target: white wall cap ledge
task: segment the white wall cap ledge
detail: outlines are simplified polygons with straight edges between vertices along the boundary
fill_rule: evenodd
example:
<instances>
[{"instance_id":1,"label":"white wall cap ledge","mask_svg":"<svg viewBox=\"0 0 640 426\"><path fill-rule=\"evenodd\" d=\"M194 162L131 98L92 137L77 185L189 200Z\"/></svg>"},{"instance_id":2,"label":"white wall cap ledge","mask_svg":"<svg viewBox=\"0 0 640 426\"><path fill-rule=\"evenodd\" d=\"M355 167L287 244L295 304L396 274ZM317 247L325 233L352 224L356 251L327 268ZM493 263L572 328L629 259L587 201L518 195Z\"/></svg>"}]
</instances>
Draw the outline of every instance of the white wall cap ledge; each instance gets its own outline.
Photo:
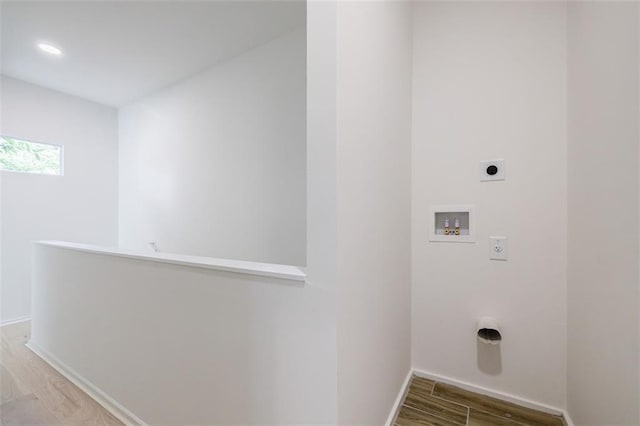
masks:
<instances>
[{"instance_id":1,"label":"white wall cap ledge","mask_svg":"<svg viewBox=\"0 0 640 426\"><path fill-rule=\"evenodd\" d=\"M34 244L84 252L100 254L146 261L156 262L235 273L268 277L300 282L305 282L306 274L301 268L296 266L228 259L166 253L150 252L143 252L112 247L107 247L85 244L60 241L35 241Z\"/></svg>"}]
</instances>

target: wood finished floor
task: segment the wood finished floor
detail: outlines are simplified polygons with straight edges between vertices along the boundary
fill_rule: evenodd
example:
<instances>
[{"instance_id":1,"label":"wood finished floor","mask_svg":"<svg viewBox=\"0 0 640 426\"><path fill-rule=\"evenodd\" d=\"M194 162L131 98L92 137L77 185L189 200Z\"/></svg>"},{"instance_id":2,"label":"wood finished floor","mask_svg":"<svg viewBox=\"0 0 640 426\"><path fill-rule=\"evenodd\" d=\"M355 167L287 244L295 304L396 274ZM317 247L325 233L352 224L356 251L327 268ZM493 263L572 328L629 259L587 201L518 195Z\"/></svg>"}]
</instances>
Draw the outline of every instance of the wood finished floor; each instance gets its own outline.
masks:
<instances>
[{"instance_id":1,"label":"wood finished floor","mask_svg":"<svg viewBox=\"0 0 640 426\"><path fill-rule=\"evenodd\" d=\"M30 322L23 322L0 327L0 425L4 426L23 425L93 425L97 426L122 424L100 405L24 346L30 335Z\"/></svg>"},{"instance_id":2,"label":"wood finished floor","mask_svg":"<svg viewBox=\"0 0 640 426\"><path fill-rule=\"evenodd\" d=\"M397 416L395 426L543 426L562 426L566 424L561 416L552 415L468 391L446 384L413 376L409 390Z\"/></svg>"},{"instance_id":3,"label":"wood finished floor","mask_svg":"<svg viewBox=\"0 0 640 426\"><path fill-rule=\"evenodd\" d=\"M97 426L122 424L101 406L24 346L30 335L30 322L24 322L0 328L0 426L27 425L93 425ZM421 378L414 377L396 420L397 426L565 426L562 418L470 392L450 385Z\"/></svg>"}]
</instances>

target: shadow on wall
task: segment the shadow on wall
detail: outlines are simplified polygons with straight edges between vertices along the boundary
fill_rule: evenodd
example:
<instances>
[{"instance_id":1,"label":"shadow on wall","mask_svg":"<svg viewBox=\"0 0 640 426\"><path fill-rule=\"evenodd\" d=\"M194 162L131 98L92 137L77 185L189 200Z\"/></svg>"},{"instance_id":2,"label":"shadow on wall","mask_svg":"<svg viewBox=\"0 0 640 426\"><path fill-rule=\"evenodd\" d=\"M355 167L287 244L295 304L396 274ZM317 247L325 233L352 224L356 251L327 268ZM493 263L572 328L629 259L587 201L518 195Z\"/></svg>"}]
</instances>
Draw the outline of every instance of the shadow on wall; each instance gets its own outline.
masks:
<instances>
[{"instance_id":1,"label":"shadow on wall","mask_svg":"<svg viewBox=\"0 0 640 426\"><path fill-rule=\"evenodd\" d=\"M501 344L490 344L484 343L477 339L477 365L480 370L485 373L494 376L502 373L502 367Z\"/></svg>"}]
</instances>

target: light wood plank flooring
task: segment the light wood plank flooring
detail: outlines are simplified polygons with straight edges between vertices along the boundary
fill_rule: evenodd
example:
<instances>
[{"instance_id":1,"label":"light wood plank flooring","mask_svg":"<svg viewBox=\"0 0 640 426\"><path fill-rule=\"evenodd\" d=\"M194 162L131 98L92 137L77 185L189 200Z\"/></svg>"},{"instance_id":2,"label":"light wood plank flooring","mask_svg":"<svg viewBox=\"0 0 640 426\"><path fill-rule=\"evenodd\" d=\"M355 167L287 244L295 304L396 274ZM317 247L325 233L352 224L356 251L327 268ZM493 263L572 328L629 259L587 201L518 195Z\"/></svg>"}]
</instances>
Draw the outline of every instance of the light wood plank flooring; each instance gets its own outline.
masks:
<instances>
[{"instance_id":1,"label":"light wood plank flooring","mask_svg":"<svg viewBox=\"0 0 640 426\"><path fill-rule=\"evenodd\" d=\"M0 426L21 425L121 425L121 423L100 405L24 346L30 335L30 322L23 322L0 327Z\"/></svg>"},{"instance_id":2,"label":"light wood plank flooring","mask_svg":"<svg viewBox=\"0 0 640 426\"><path fill-rule=\"evenodd\" d=\"M450 385L413 376L409 390L401 407L396 419L396 426L546 426L562 426L566 424L561 416L555 416L461 389Z\"/></svg>"}]
</instances>

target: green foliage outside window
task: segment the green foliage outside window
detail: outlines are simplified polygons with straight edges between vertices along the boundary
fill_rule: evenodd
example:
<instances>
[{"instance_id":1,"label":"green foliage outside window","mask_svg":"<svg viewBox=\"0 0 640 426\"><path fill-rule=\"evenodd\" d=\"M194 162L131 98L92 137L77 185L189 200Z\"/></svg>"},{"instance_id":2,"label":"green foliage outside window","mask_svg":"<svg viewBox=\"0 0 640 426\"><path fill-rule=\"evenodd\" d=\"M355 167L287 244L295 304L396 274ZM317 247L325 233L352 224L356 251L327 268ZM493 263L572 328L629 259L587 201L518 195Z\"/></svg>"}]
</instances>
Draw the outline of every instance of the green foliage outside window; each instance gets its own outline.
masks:
<instances>
[{"instance_id":1,"label":"green foliage outside window","mask_svg":"<svg viewBox=\"0 0 640 426\"><path fill-rule=\"evenodd\" d=\"M59 146L21 140L8 137L0 136L0 169L8 171L34 173L53 175L62 175L62 148Z\"/></svg>"}]
</instances>

